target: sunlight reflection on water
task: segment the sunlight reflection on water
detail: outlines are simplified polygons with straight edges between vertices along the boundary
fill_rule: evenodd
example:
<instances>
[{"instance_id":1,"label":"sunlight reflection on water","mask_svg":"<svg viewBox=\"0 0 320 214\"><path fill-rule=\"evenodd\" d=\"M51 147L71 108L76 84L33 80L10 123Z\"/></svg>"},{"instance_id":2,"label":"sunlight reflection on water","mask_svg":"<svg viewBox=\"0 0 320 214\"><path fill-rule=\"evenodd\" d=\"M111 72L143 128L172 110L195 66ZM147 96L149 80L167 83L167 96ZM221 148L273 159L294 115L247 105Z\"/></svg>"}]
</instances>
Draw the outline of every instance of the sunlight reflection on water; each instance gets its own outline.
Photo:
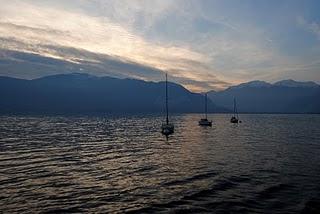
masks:
<instances>
[{"instance_id":1,"label":"sunlight reflection on water","mask_svg":"<svg viewBox=\"0 0 320 214\"><path fill-rule=\"evenodd\" d=\"M229 115L219 114L209 116L213 121L213 127L198 127L197 122L201 116L194 114L180 114L172 117L176 131L167 142L160 132L160 128L163 118L158 116L94 117L1 117L0 130L0 209L5 212L122 212L126 211L153 212L181 211L204 212L228 210L232 212L266 212L271 209L274 213L286 211L295 212L314 206L313 201L319 200L320 138L320 115L241 115L242 124L229 124Z\"/></svg>"}]
</instances>

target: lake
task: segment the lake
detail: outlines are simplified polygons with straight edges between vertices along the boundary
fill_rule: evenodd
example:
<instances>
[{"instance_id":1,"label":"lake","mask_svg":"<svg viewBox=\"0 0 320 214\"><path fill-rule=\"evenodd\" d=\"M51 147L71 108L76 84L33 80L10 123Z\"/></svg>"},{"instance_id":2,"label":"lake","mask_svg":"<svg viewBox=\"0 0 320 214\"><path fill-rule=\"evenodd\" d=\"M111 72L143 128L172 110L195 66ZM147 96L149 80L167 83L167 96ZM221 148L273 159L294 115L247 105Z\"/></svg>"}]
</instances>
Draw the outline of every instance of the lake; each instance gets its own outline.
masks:
<instances>
[{"instance_id":1,"label":"lake","mask_svg":"<svg viewBox=\"0 0 320 214\"><path fill-rule=\"evenodd\" d=\"M121 213L125 212L140 213L165 213L169 212L194 213L300 213L320 212L320 130L320 115L274 115L262 114L252 115L248 114L240 115L241 124L230 124L230 114L213 114L208 117L213 120L213 127L198 127L198 121L202 115L194 114L179 114L171 117L175 127L175 133L167 139L159 133L163 117L155 115L141 116L65 117L0 117L0 210L5 213L104 212Z\"/></svg>"}]
</instances>

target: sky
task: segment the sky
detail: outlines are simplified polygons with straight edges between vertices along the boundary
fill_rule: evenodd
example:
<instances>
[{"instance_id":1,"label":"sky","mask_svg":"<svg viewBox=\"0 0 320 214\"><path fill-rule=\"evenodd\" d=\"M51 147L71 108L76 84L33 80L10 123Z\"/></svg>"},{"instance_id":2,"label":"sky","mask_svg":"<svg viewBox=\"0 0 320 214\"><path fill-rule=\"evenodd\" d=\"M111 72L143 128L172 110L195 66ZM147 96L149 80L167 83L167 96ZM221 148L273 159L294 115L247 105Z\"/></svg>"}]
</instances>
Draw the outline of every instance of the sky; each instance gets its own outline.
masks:
<instances>
[{"instance_id":1,"label":"sky","mask_svg":"<svg viewBox=\"0 0 320 214\"><path fill-rule=\"evenodd\" d=\"M0 0L0 75L31 78L50 74L50 70L41 69L25 70L20 67L8 66L8 60L22 64L31 58L18 59L9 54L12 51L40 56L65 62L75 66L81 72L127 78L134 78L158 82L166 71L172 80L195 92L211 90L220 90L232 85L254 80L273 82L284 79L320 82L320 1L312 0L195 0L36 0ZM44 62L34 60L33 63L43 64Z\"/></svg>"}]
</instances>

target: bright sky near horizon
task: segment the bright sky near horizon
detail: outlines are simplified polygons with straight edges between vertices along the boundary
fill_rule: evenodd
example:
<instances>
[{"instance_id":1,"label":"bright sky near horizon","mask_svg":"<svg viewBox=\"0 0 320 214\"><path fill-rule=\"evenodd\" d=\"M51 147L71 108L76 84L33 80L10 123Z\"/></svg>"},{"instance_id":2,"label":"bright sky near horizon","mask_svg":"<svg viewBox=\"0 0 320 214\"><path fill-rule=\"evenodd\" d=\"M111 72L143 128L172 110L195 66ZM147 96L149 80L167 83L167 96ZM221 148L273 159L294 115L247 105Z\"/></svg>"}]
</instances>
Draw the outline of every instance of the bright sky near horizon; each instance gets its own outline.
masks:
<instances>
[{"instance_id":1,"label":"bright sky near horizon","mask_svg":"<svg viewBox=\"0 0 320 214\"><path fill-rule=\"evenodd\" d=\"M191 90L198 91L224 88L230 85L258 79L272 82L282 79L293 79L303 81L311 80L320 83L320 1L314 0L243 0L239 1L231 0L92 0L0 0L0 49L4 49L35 53L72 62L74 55L65 51L63 55L56 49L73 48L79 50L83 50L98 54L107 55L155 69L167 72L179 82ZM154 80L146 71L145 77L140 79ZM81 56L85 61L87 56ZM133 72L130 77L136 77Z\"/></svg>"}]
</instances>

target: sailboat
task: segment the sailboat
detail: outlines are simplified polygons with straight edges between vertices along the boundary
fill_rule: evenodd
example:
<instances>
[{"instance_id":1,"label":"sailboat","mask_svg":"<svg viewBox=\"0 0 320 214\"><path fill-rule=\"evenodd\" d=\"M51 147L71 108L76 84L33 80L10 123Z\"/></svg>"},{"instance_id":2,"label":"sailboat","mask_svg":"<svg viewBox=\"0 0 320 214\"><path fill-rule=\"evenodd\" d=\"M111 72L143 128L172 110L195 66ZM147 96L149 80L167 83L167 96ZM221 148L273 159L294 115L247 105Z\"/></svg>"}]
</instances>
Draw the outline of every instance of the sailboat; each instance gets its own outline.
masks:
<instances>
[{"instance_id":1,"label":"sailboat","mask_svg":"<svg viewBox=\"0 0 320 214\"><path fill-rule=\"evenodd\" d=\"M205 118L200 119L199 124L201 126L212 126L212 121L209 121L207 118L207 92L205 95Z\"/></svg>"},{"instance_id":2,"label":"sailboat","mask_svg":"<svg viewBox=\"0 0 320 214\"><path fill-rule=\"evenodd\" d=\"M231 123L238 123L239 121L238 112L237 111L236 100L234 97L234 110L233 115L230 120Z\"/></svg>"},{"instance_id":3,"label":"sailboat","mask_svg":"<svg viewBox=\"0 0 320 214\"><path fill-rule=\"evenodd\" d=\"M168 88L167 73L166 75L166 80L165 84L166 90L166 123L164 124L162 124L161 128L161 132L162 134L167 136L174 133L174 125L170 123L169 122L168 104Z\"/></svg>"}]
</instances>

